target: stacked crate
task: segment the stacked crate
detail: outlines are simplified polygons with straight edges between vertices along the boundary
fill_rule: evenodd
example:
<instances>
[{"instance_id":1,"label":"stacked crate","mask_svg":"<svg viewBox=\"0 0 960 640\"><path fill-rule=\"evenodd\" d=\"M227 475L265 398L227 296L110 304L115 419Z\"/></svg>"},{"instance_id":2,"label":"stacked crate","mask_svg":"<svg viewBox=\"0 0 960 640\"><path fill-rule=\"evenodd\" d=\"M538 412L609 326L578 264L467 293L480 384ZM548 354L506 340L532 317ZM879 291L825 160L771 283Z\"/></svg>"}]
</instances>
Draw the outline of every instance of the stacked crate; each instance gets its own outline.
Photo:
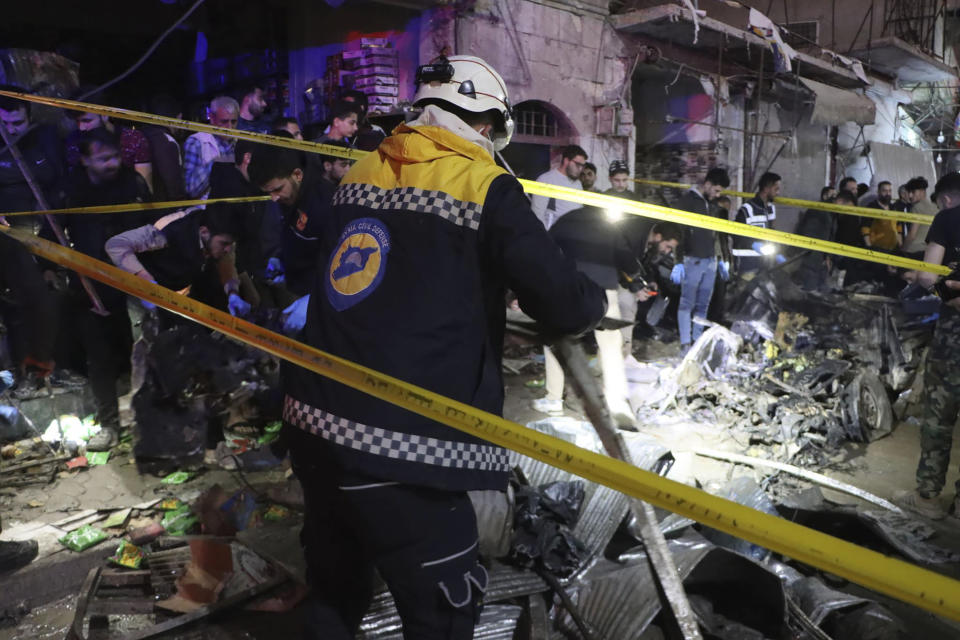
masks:
<instances>
[{"instance_id":1,"label":"stacked crate","mask_svg":"<svg viewBox=\"0 0 960 640\"><path fill-rule=\"evenodd\" d=\"M360 38L360 48L343 51L342 56L343 68L352 73L352 87L368 95L369 113L386 113L395 109L399 99L399 63L397 50L393 48L386 38Z\"/></svg>"}]
</instances>

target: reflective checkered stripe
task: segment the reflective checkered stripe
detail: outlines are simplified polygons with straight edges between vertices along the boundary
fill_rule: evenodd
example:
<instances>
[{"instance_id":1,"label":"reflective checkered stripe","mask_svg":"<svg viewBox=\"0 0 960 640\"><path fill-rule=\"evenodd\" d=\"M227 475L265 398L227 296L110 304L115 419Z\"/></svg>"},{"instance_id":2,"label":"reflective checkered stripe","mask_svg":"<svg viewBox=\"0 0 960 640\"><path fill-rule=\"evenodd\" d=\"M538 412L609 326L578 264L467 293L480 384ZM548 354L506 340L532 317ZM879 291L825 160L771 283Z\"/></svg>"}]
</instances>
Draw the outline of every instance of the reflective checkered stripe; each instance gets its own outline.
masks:
<instances>
[{"instance_id":1,"label":"reflective checkered stripe","mask_svg":"<svg viewBox=\"0 0 960 640\"><path fill-rule=\"evenodd\" d=\"M339 445L358 451L388 458L454 469L503 472L509 471L510 467L506 450L498 446L436 439L369 426L342 418L321 410L287 395L284 402L283 419L290 424Z\"/></svg>"},{"instance_id":2,"label":"reflective checkered stripe","mask_svg":"<svg viewBox=\"0 0 960 640\"><path fill-rule=\"evenodd\" d=\"M459 226L465 226L473 230L478 230L482 211L482 204L458 200L446 192L425 190L413 187L386 189L367 184L352 183L339 186L333 198L333 205L350 204L377 210L402 210L436 215Z\"/></svg>"},{"instance_id":3,"label":"reflective checkered stripe","mask_svg":"<svg viewBox=\"0 0 960 640\"><path fill-rule=\"evenodd\" d=\"M769 209L765 212L757 214L755 213L754 208L750 203L744 203L742 206L748 214L745 218L745 223L753 226L757 226L763 228L767 228L768 223L772 223L776 216L776 211L774 205L769 205Z\"/></svg>"}]
</instances>

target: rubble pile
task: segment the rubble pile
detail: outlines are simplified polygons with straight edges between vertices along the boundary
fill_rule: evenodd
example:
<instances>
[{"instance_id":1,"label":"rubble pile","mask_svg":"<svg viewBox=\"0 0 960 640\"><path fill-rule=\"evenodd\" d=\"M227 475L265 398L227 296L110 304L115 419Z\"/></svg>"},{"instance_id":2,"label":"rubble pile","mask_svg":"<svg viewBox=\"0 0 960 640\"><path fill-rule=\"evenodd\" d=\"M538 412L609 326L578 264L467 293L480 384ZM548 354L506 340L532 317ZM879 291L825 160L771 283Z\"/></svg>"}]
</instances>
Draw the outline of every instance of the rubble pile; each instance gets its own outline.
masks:
<instances>
[{"instance_id":1,"label":"rubble pile","mask_svg":"<svg viewBox=\"0 0 960 640\"><path fill-rule=\"evenodd\" d=\"M931 335L935 316L910 314L914 307L905 301L860 293L804 293L801 297L791 283L778 280L775 271L772 276L748 282L732 299L730 329L711 323L676 368L663 374L655 388L642 395L646 402L640 413L641 420L653 424L663 412L671 408L699 421L712 423L735 439L745 451L760 446L770 457L808 467L822 467L837 461L843 441L868 442L889 434L894 424L894 406L902 420L907 414L918 365Z\"/></svg>"},{"instance_id":2,"label":"rubble pile","mask_svg":"<svg viewBox=\"0 0 960 640\"><path fill-rule=\"evenodd\" d=\"M143 339L134 348L134 393L132 406L136 419L133 451L141 472L165 473L173 469L202 463L209 429L221 428L226 431L243 434L239 448L242 453L270 440L278 425L280 401L279 366L276 358L193 324L182 324L161 332L145 327ZM237 445L234 437L227 444Z\"/></svg>"}]
</instances>

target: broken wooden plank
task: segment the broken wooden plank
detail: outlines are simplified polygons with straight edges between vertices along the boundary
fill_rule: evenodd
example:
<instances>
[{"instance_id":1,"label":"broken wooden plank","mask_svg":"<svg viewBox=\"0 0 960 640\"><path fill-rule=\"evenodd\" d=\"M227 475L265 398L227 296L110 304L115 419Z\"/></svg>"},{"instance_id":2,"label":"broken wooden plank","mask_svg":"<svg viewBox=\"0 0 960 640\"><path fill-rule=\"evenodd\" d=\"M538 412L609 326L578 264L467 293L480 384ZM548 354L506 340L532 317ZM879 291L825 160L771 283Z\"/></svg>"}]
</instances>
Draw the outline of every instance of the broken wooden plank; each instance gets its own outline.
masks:
<instances>
[{"instance_id":1,"label":"broken wooden plank","mask_svg":"<svg viewBox=\"0 0 960 640\"><path fill-rule=\"evenodd\" d=\"M893 503L852 485L835 480L825 475L810 471L796 466L770 460L715 450L696 450L692 453L696 455L754 467L764 467L774 469L800 477L819 485L850 495L857 497L871 503L897 513L902 513L901 509Z\"/></svg>"},{"instance_id":2,"label":"broken wooden plank","mask_svg":"<svg viewBox=\"0 0 960 640\"><path fill-rule=\"evenodd\" d=\"M238 605L265 593L282 584L286 583L290 578L284 575L253 586L218 602L203 606L194 611L142 630L123 636L123 640L144 640L158 636L167 632L187 625Z\"/></svg>"},{"instance_id":3,"label":"broken wooden plank","mask_svg":"<svg viewBox=\"0 0 960 640\"><path fill-rule=\"evenodd\" d=\"M123 586L144 584L148 584L152 573L148 570L126 570L104 569L101 576L101 583L107 586Z\"/></svg>"},{"instance_id":4,"label":"broken wooden plank","mask_svg":"<svg viewBox=\"0 0 960 640\"><path fill-rule=\"evenodd\" d=\"M20 463L12 465L4 465L0 470L0 475L14 473L18 471L46 464L58 463L64 461L69 460L71 456L59 456L52 458L48 458Z\"/></svg>"},{"instance_id":5,"label":"broken wooden plank","mask_svg":"<svg viewBox=\"0 0 960 640\"><path fill-rule=\"evenodd\" d=\"M90 601L99 583L99 578L102 568L96 567L90 570L79 592L74 617L72 621L71 626L67 633L66 640L85 640L84 631L84 622Z\"/></svg>"},{"instance_id":6,"label":"broken wooden plank","mask_svg":"<svg viewBox=\"0 0 960 640\"><path fill-rule=\"evenodd\" d=\"M102 593L96 595L88 605L87 612L90 616L105 615L145 615L153 613L155 604L153 596L149 594L142 594L138 596L120 597L105 597Z\"/></svg>"}]
</instances>

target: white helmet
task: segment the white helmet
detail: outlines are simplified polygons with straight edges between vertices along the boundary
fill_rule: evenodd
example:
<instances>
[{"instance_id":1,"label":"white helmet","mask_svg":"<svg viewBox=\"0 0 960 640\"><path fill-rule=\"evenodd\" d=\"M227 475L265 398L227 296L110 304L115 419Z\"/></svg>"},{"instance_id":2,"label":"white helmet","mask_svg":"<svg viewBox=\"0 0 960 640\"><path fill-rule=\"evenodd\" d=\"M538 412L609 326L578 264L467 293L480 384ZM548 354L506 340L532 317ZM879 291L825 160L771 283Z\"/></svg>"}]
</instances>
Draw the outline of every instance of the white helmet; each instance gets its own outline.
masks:
<instances>
[{"instance_id":1,"label":"white helmet","mask_svg":"<svg viewBox=\"0 0 960 640\"><path fill-rule=\"evenodd\" d=\"M417 69L416 80L418 87L412 103L417 106L429 100L440 100L471 112L480 113L493 110L500 116L495 124L492 139L495 150L501 150L508 145L514 130L514 123L505 83L499 74L482 59L471 56L441 56L430 64L421 66Z\"/></svg>"}]
</instances>

